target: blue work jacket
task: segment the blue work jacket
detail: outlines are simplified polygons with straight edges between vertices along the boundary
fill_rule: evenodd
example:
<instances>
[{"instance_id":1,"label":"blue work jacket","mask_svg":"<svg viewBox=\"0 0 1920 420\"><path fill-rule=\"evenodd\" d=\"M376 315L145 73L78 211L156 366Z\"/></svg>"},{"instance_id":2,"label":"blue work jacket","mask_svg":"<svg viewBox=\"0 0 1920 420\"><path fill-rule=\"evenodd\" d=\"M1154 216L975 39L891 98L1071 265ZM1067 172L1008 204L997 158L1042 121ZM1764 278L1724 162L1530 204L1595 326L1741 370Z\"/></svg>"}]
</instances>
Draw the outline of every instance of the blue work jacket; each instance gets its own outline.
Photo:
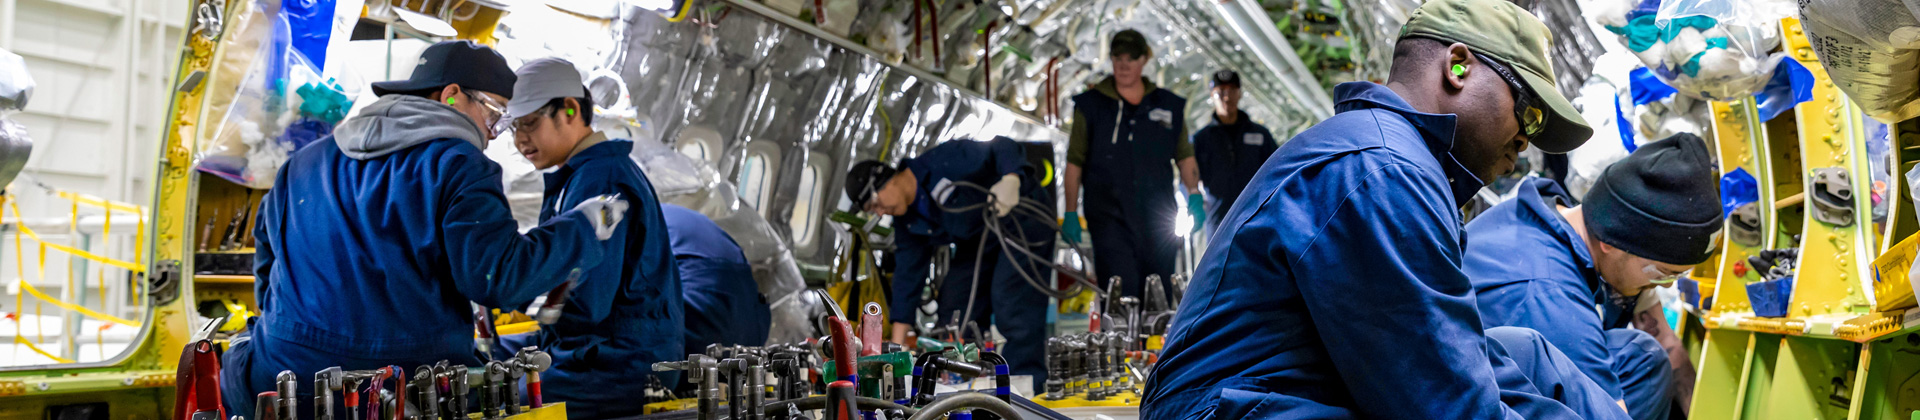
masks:
<instances>
[{"instance_id":1,"label":"blue work jacket","mask_svg":"<svg viewBox=\"0 0 1920 420\"><path fill-rule=\"evenodd\" d=\"M1042 190L1033 176L1020 143L999 135L990 141L949 140L899 163L901 167L912 171L918 185L914 200L907 213L893 218L895 249L893 284L889 320L901 323L914 324L914 308L921 306L919 286L929 277L934 250L964 240L977 241L986 230L988 189L1008 173L1021 175L1023 197ZM952 212L943 210L942 206L953 209L975 207L967 211ZM981 188L956 186L957 181L975 184Z\"/></svg>"},{"instance_id":2,"label":"blue work jacket","mask_svg":"<svg viewBox=\"0 0 1920 420\"><path fill-rule=\"evenodd\" d=\"M610 239L602 242L602 253L619 257L584 273L569 296L559 321L538 331L535 342L553 356L553 366L544 376L545 390L550 400L569 401L569 416L599 418L639 413L639 407L631 402L644 400L645 377L655 375L665 384L677 383L678 372L653 372L651 363L684 359L681 286L665 218L653 186L630 156L633 143L623 140L608 140L586 147L545 178L545 194L540 215L543 221L592 197L615 194L629 203L627 214Z\"/></svg>"},{"instance_id":3,"label":"blue work jacket","mask_svg":"<svg viewBox=\"0 0 1920 420\"><path fill-rule=\"evenodd\" d=\"M598 242L586 217L577 211L563 214L521 236L502 192L500 168L471 142L450 138L426 141L366 160L350 158L334 141L318 141L293 153L263 200L256 225L255 292L262 313L252 332L256 345L270 354L254 358L254 371L293 370L303 378L331 365L355 370L377 368L382 360L408 368L441 360L475 365L472 301L491 307L518 307L561 282L568 271L595 267L606 253L590 244ZM348 356L368 363L344 363Z\"/></svg>"},{"instance_id":4,"label":"blue work jacket","mask_svg":"<svg viewBox=\"0 0 1920 420\"><path fill-rule=\"evenodd\" d=\"M1552 179L1528 178L1518 188L1517 197L1488 209L1465 227L1468 235L1477 239L1468 244L1463 267L1475 289L1480 316L1485 326L1517 326L1538 330L1614 400L1623 399L1620 381L1614 372L1605 330L1624 326L1627 316L1616 316L1618 326L1604 323L1599 308L1612 306L1616 313L1623 310L1610 297L1618 294L1600 276L1586 242L1560 214L1555 206L1570 203L1568 194Z\"/></svg>"},{"instance_id":5,"label":"blue work jacket","mask_svg":"<svg viewBox=\"0 0 1920 420\"><path fill-rule=\"evenodd\" d=\"M1244 111L1235 111L1239 114L1234 124L1222 124L1217 116L1207 125L1194 133L1191 139L1200 177L1207 193L1207 220L1211 226L1221 221L1255 174L1278 147L1277 141L1265 127L1253 122Z\"/></svg>"},{"instance_id":6,"label":"blue work jacket","mask_svg":"<svg viewBox=\"0 0 1920 420\"><path fill-rule=\"evenodd\" d=\"M1234 205L1201 260L1171 328L1162 360L1148 381L1142 418L1169 419L1201 417L1245 419L1428 418L1573 418L1577 415L1555 400L1529 393L1503 390L1497 383L1511 377L1494 370L1469 281L1459 269L1462 237L1459 209L1483 184L1450 154L1456 129L1455 116L1419 113L1387 87L1356 81L1335 87L1337 114L1286 142L1252 179L1245 196Z\"/></svg>"},{"instance_id":7,"label":"blue work jacket","mask_svg":"<svg viewBox=\"0 0 1920 420\"><path fill-rule=\"evenodd\" d=\"M713 221L699 212L673 204L662 204L682 286L685 325L684 354L704 353L707 346L711 344L757 346L764 345L770 331L771 317L769 305L758 289L751 266L738 244Z\"/></svg>"}]
</instances>

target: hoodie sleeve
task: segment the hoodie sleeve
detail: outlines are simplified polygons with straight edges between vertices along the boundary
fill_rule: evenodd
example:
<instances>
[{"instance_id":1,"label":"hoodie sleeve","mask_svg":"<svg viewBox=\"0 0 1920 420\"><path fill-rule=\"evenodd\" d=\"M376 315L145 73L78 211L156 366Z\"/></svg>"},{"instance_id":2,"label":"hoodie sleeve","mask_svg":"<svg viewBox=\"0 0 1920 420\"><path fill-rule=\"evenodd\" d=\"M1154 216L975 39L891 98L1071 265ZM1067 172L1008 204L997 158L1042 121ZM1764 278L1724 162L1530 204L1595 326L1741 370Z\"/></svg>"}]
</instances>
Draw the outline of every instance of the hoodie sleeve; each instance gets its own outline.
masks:
<instances>
[{"instance_id":1,"label":"hoodie sleeve","mask_svg":"<svg viewBox=\"0 0 1920 420\"><path fill-rule=\"evenodd\" d=\"M449 172L450 189L440 194L447 203L440 222L456 288L470 300L489 307L502 308L522 305L562 283L572 270L591 270L603 260L603 251L586 216L574 210L563 213L521 235L503 193L499 166L489 161L473 162L468 160L486 159L476 152L449 161L450 167L466 168Z\"/></svg>"}]
</instances>

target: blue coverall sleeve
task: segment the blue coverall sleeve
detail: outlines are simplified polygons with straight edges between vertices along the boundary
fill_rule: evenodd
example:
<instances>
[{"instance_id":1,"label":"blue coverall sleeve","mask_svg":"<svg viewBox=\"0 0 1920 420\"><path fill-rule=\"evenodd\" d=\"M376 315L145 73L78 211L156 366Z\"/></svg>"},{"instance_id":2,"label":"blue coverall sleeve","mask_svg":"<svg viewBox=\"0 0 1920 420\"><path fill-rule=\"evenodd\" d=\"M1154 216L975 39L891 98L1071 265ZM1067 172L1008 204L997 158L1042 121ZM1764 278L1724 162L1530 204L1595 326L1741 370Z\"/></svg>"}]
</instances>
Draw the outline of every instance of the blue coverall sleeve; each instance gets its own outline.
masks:
<instances>
[{"instance_id":1,"label":"blue coverall sleeve","mask_svg":"<svg viewBox=\"0 0 1920 420\"><path fill-rule=\"evenodd\" d=\"M626 259L640 257L628 254L626 238L640 237L644 237L644 230L652 227L639 225L645 221L629 217L616 227L609 240L599 242L597 247L604 255L617 257L585 271L568 297L568 306L577 306L595 326L611 314L615 296L619 295L626 276L624 272ZM559 204L560 208L570 209L582 202L593 197L618 193L633 209L660 205L650 197L619 190L609 176L597 176L586 168L581 168L567 181L565 198ZM657 279L646 279L650 281L664 281Z\"/></svg>"},{"instance_id":2,"label":"blue coverall sleeve","mask_svg":"<svg viewBox=\"0 0 1920 420\"><path fill-rule=\"evenodd\" d=\"M1460 270L1460 234L1452 205L1441 202L1450 195L1434 176L1404 163L1381 167L1359 181L1292 264L1303 300L1329 356L1363 418L1522 418L1506 405L1492 369L1470 282Z\"/></svg>"},{"instance_id":3,"label":"blue coverall sleeve","mask_svg":"<svg viewBox=\"0 0 1920 420\"><path fill-rule=\"evenodd\" d=\"M893 254L894 262L888 318L891 322L910 324L916 323L916 315L921 302L921 287L928 279L933 251L932 245L924 238L905 233L897 228L894 234L896 249Z\"/></svg>"},{"instance_id":4,"label":"blue coverall sleeve","mask_svg":"<svg viewBox=\"0 0 1920 420\"><path fill-rule=\"evenodd\" d=\"M275 226L276 232L281 218L278 213L278 206L273 203L284 188L277 188L268 191L262 198L254 220L253 236L256 248L252 270L255 277L255 301L262 311L271 300L271 289L268 284L273 265L278 260L273 253L274 248L273 243L278 238L269 234L268 226ZM284 180L284 167L280 174Z\"/></svg>"},{"instance_id":5,"label":"blue coverall sleeve","mask_svg":"<svg viewBox=\"0 0 1920 420\"><path fill-rule=\"evenodd\" d=\"M571 269L593 269L604 257L586 214L569 210L521 235L503 194L499 166L474 162L464 162L474 168L463 171L450 180L453 184L438 198L445 203L441 221L441 235L449 259L456 288L470 300L488 307L507 308L521 306L563 282Z\"/></svg>"},{"instance_id":6,"label":"blue coverall sleeve","mask_svg":"<svg viewBox=\"0 0 1920 420\"><path fill-rule=\"evenodd\" d=\"M1510 312L1521 318L1514 325L1531 327L1540 333L1615 401L1623 398L1619 379L1613 371L1608 343L1597 312L1592 309L1590 291L1577 289L1567 282L1541 279L1527 282L1530 289L1526 301Z\"/></svg>"}]
</instances>

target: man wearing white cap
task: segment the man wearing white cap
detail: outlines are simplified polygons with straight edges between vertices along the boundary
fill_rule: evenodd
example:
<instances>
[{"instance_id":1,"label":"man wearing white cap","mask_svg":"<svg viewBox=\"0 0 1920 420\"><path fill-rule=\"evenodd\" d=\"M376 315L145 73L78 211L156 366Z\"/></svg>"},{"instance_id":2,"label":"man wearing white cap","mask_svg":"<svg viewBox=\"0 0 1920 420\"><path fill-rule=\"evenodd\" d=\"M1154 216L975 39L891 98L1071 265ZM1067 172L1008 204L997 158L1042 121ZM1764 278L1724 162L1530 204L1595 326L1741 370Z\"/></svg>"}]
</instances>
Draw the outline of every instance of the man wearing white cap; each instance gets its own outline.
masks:
<instances>
[{"instance_id":1,"label":"man wearing white cap","mask_svg":"<svg viewBox=\"0 0 1920 420\"><path fill-rule=\"evenodd\" d=\"M515 147L540 170L558 167L545 176L545 193L540 216L543 221L587 198L602 195L617 195L630 203L625 221L602 246L609 262L582 273L566 298L558 320L529 337L519 337L500 347L506 350L538 345L553 355L554 365L544 376L545 400L567 402L569 417L590 419L640 415L646 376L655 374L666 384L676 383L678 374L650 371L653 363L684 358L681 286L663 212L649 180L630 158L631 141L609 139L591 128L593 105L575 65L552 57L528 62L516 72L517 78L506 113L511 122Z\"/></svg>"}]
</instances>

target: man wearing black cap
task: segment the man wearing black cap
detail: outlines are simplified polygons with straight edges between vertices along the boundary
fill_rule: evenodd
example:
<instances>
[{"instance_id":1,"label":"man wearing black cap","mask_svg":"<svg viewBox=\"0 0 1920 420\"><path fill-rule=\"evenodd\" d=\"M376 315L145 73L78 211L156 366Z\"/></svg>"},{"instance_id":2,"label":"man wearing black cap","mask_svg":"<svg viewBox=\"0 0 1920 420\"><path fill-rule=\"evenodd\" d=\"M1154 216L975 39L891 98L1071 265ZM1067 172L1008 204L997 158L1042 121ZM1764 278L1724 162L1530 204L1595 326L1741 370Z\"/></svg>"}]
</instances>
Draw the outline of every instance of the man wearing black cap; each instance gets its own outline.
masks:
<instances>
[{"instance_id":1,"label":"man wearing black cap","mask_svg":"<svg viewBox=\"0 0 1920 420\"><path fill-rule=\"evenodd\" d=\"M1579 207L1565 208L1567 193L1551 180L1534 178L1523 182L1515 199L1496 205L1467 225L1468 244L1462 269L1472 279L1482 320L1486 326L1517 326L1538 330L1611 397L1624 402L1634 419L1666 419L1670 408L1672 367L1661 344L1646 332L1627 326L1638 296L1651 288L1673 283L1691 267L1708 259L1722 221L1717 178L1706 141L1687 133L1645 145L1604 171Z\"/></svg>"},{"instance_id":2,"label":"man wearing black cap","mask_svg":"<svg viewBox=\"0 0 1920 420\"><path fill-rule=\"evenodd\" d=\"M1193 134L1192 141L1200 177L1208 195L1205 222L1209 232L1214 231L1258 169L1279 146L1267 128L1250 120L1238 107L1242 94L1239 74L1231 70L1220 70L1211 77L1210 84L1214 107L1214 120Z\"/></svg>"},{"instance_id":3,"label":"man wearing black cap","mask_svg":"<svg viewBox=\"0 0 1920 420\"><path fill-rule=\"evenodd\" d=\"M1512 170L1517 154L1530 145L1561 154L1583 144L1593 132L1553 84L1546 24L1506 0L1427 0L1400 31L1388 83L1352 82L1335 87L1336 114L1283 144L1253 178L1240 201L1228 211L1189 284L1144 395L1141 417L1163 419L1506 418L1626 418L1627 413L1535 331L1522 328L1482 328L1470 280L1459 269L1464 238L1459 209L1487 180Z\"/></svg>"},{"instance_id":4,"label":"man wearing black cap","mask_svg":"<svg viewBox=\"0 0 1920 420\"><path fill-rule=\"evenodd\" d=\"M877 214L893 216L894 260L889 314L894 342L906 344L920 306L922 285L928 283L934 251L953 245L956 250L938 290L937 322L943 325L959 322L973 322L980 332L995 326L1008 341L1000 353L1009 360L1012 375L1032 375L1036 384L1046 381L1045 354L1047 297L1028 280L1051 285L1044 263L1028 256L1053 256L1052 193L1037 182L1038 169L1029 164L1020 143L1003 136L988 141L950 140L900 162L897 168L872 159L855 164L847 176L846 192L855 207ZM989 234L989 224L996 224L1003 235ZM1023 212L1014 211L1023 200L1032 204ZM1016 243L1027 247L1026 252L1004 246Z\"/></svg>"},{"instance_id":5,"label":"man wearing black cap","mask_svg":"<svg viewBox=\"0 0 1920 420\"><path fill-rule=\"evenodd\" d=\"M230 413L252 413L256 393L273 390L277 372L292 371L297 383L311 384L313 373L333 366L356 371L394 365L410 368L445 361L477 366L470 301L494 308L518 308L563 282L569 272L593 269L604 257L600 245L620 223L624 202L607 196L590 200L521 235L503 194L500 167L483 154L484 143L500 131L502 101L513 92L514 76L500 54L468 41L449 41L427 47L410 79L373 84L380 98L337 128L330 140L316 142L293 153L262 202L256 224L255 293L262 312L232 344L223 361L222 395ZM312 390L302 386L300 396L282 396L312 401Z\"/></svg>"},{"instance_id":6,"label":"man wearing black cap","mask_svg":"<svg viewBox=\"0 0 1920 420\"><path fill-rule=\"evenodd\" d=\"M1081 234L1080 214L1083 180L1085 189L1086 229L1092 243L1094 271L1104 291L1110 278L1121 278L1124 295L1141 297L1147 275L1169 278L1174 273L1176 256L1181 247L1181 238L1203 227L1205 214L1194 153L1185 119L1186 99L1159 87L1141 75L1153 53L1142 33L1128 29L1115 33L1109 46L1114 74L1074 97L1074 111L1063 183L1065 190L1063 232L1069 241L1079 242ZM1176 161L1180 182L1185 186L1192 227L1183 231L1175 227L1179 211L1174 185Z\"/></svg>"}]
</instances>

